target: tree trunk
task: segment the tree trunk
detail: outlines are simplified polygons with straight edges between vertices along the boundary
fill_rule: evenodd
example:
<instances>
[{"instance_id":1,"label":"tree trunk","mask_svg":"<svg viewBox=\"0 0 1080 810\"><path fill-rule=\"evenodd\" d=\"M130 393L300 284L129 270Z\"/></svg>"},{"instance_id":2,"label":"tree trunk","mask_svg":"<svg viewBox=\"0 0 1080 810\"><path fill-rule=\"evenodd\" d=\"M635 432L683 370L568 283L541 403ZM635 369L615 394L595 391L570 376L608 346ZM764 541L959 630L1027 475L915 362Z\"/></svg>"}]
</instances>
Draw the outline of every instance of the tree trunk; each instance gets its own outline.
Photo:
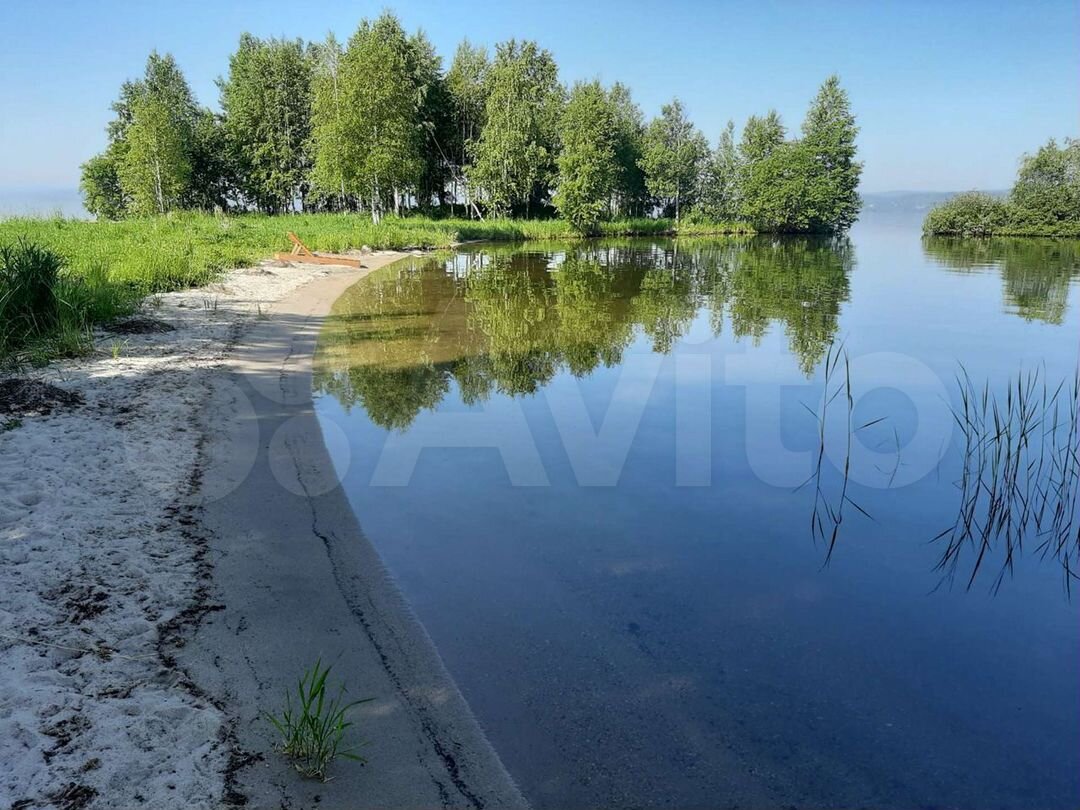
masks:
<instances>
[{"instance_id":1,"label":"tree trunk","mask_svg":"<svg viewBox=\"0 0 1080 810\"><path fill-rule=\"evenodd\" d=\"M154 162L155 186L155 191L158 204L159 214L165 214L164 198L162 185L160 161L155 159Z\"/></svg>"}]
</instances>

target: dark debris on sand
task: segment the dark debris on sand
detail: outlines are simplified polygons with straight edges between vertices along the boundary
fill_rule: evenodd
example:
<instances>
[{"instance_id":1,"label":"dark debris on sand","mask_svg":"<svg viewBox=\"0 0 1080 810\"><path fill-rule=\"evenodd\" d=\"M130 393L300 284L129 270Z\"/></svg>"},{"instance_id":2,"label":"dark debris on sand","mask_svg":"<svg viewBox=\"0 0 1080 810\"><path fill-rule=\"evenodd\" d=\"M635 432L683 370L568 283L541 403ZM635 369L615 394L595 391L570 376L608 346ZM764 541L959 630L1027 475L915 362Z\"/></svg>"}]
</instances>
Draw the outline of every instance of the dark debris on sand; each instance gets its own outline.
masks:
<instances>
[{"instance_id":1,"label":"dark debris on sand","mask_svg":"<svg viewBox=\"0 0 1080 810\"><path fill-rule=\"evenodd\" d=\"M112 322L104 327L105 331L115 334L129 335L162 333L175 331L175 327L163 321L151 318L137 317Z\"/></svg>"},{"instance_id":2,"label":"dark debris on sand","mask_svg":"<svg viewBox=\"0 0 1080 810\"><path fill-rule=\"evenodd\" d=\"M21 378L0 379L0 416L49 415L54 409L67 410L83 404L83 399L80 394L68 391L40 381Z\"/></svg>"}]
</instances>

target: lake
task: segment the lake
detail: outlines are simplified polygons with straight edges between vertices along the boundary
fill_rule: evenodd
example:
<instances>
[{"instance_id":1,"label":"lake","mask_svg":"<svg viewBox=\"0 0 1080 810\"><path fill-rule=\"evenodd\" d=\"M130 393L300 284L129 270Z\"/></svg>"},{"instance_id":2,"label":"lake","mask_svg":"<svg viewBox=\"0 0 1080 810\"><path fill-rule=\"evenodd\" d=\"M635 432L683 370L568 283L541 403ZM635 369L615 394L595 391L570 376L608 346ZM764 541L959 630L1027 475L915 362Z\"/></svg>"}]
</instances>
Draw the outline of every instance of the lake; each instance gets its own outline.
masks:
<instances>
[{"instance_id":1,"label":"lake","mask_svg":"<svg viewBox=\"0 0 1080 810\"><path fill-rule=\"evenodd\" d=\"M881 216L859 223L846 239L775 237L470 246L458 252L407 260L367 276L338 302L320 337L315 372L316 408L336 467L363 529L376 546L514 778L536 808L671 807L1075 808L1080 805L1080 644L1075 386L1080 328L1080 243L1044 240L923 240L912 221Z\"/></svg>"}]
</instances>

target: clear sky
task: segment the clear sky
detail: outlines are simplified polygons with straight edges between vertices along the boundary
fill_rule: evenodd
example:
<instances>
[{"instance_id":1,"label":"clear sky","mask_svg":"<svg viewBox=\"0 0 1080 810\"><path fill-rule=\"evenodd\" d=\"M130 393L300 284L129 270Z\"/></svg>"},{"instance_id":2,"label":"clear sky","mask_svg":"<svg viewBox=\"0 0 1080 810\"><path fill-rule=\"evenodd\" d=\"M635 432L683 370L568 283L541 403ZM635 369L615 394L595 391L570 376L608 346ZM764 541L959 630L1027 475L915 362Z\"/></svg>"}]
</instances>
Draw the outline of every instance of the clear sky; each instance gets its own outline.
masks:
<instances>
[{"instance_id":1,"label":"clear sky","mask_svg":"<svg viewBox=\"0 0 1080 810\"><path fill-rule=\"evenodd\" d=\"M865 164L863 191L1004 188L1012 184L1019 155L1049 138L1080 135L1080 0L891 1L737 2L605 0L453 3L446 0L400 0L396 3L316 0L190 0L167 2L155 0L0 0L0 66L5 106L0 122L0 187L76 186L80 163L103 147L110 105L123 79L139 75L150 49L174 53L201 103L217 108L216 78L223 73L240 32L320 39L330 30L346 40L360 19L392 7L409 30L422 26L448 63L462 37L489 46L511 36L534 39L554 53L564 81L593 77L627 83L649 117L671 96L680 96L694 120L713 142L729 117L740 127L748 115L776 107L790 128L797 128L819 82L832 71L840 74L861 125L860 152Z\"/></svg>"}]
</instances>

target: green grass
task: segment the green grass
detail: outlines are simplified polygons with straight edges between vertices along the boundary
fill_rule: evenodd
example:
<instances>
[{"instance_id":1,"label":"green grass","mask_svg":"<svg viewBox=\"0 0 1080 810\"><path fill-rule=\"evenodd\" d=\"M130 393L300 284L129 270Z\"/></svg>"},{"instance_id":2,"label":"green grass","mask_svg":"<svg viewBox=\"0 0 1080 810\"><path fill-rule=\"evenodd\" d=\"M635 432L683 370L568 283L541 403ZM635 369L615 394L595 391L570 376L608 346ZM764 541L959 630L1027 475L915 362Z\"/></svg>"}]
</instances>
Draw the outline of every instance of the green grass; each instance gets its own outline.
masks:
<instances>
[{"instance_id":1,"label":"green grass","mask_svg":"<svg viewBox=\"0 0 1080 810\"><path fill-rule=\"evenodd\" d=\"M320 660L298 680L294 701L292 693L286 693L286 706L279 715L266 715L268 719L281 736L279 750L292 760L298 771L306 777L325 780L329 764L339 756L363 763L364 759L353 750L342 748L345 732L354 724L346 718L351 709L372 699L344 702L344 686L339 688L335 696L330 697L326 689L330 666L322 667Z\"/></svg>"},{"instance_id":2,"label":"green grass","mask_svg":"<svg viewBox=\"0 0 1080 810\"><path fill-rule=\"evenodd\" d=\"M90 346L90 328L93 323L111 319L133 307L138 297L130 286L112 284L100 265L90 264L80 273L72 273L62 253L19 236L9 243L0 243L0 363L40 365L53 357L81 354Z\"/></svg>"},{"instance_id":3,"label":"green grass","mask_svg":"<svg viewBox=\"0 0 1080 810\"><path fill-rule=\"evenodd\" d=\"M250 215L231 217L186 213L157 218L99 222L65 219L11 219L0 221L0 245L24 237L62 254L75 275L105 267L111 281L133 285L148 294L205 283L222 270L246 265L280 251L289 251L286 231L296 232L312 249L332 252L359 248L366 245L374 249L446 248L465 241L494 241L574 238L576 234L564 220L474 220L387 217L376 227L365 214L311 214L281 217ZM603 223L601 236L730 234L751 232L744 223L684 223L676 228L673 221L662 219L635 219Z\"/></svg>"},{"instance_id":4,"label":"green grass","mask_svg":"<svg viewBox=\"0 0 1080 810\"><path fill-rule=\"evenodd\" d=\"M291 248L285 233L293 230L314 251L338 252L368 246L374 249L444 249L462 242L571 239L577 236L565 220L474 220L388 217L375 226L365 214L310 214L274 217L260 215L224 216L196 213L175 213L164 217L115 221L25 218L0 219L0 245L32 244L61 258L57 295L69 303L66 316L18 347L22 360L41 363L50 357L75 354L89 346L89 327L133 311L139 300L147 295L206 284L225 270L245 266ZM677 228L672 220L644 218L603 223L601 236L635 236L735 234L751 232L744 223L681 223ZM0 344L0 360L12 358L14 347ZM0 296L7 294L0 280Z\"/></svg>"}]
</instances>

